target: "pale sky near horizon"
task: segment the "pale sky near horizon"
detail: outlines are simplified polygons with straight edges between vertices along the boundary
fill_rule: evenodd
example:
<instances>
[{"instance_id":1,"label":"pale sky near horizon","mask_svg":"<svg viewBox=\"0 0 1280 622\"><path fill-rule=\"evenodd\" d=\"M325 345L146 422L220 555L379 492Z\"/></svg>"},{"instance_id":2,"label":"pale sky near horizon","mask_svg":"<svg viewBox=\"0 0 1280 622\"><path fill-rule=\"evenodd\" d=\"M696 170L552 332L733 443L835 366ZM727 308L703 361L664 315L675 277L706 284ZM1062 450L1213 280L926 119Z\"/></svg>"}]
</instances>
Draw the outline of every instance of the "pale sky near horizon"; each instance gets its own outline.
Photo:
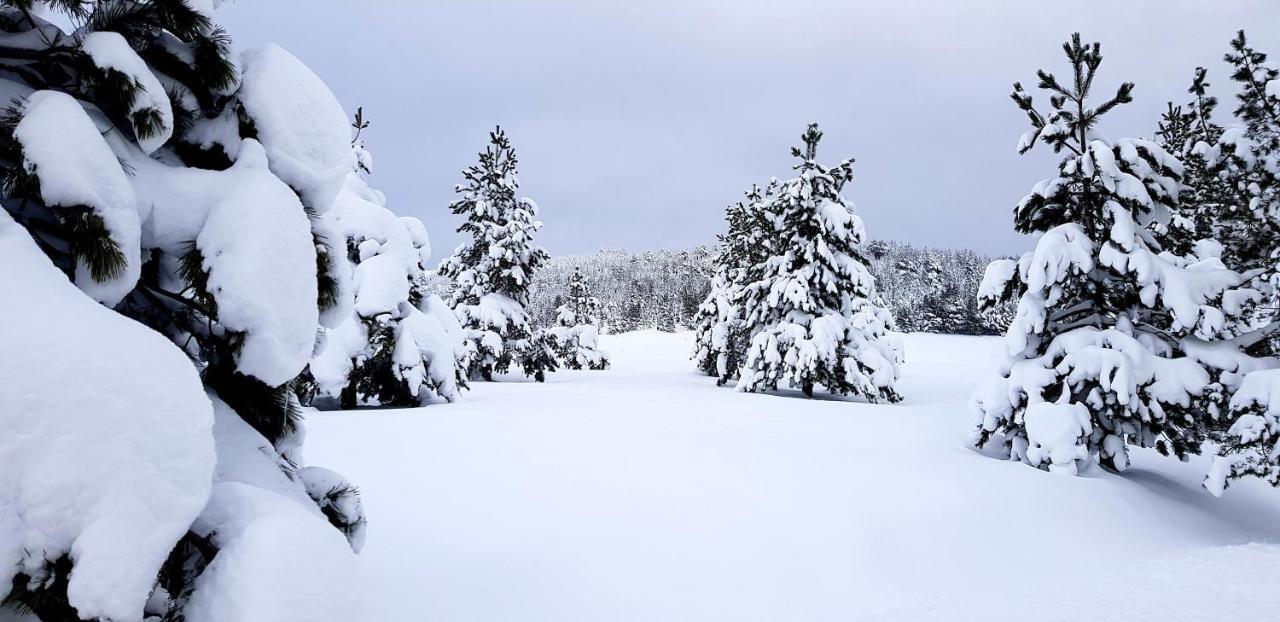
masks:
<instances>
[{"instance_id":1,"label":"pale sky near horizon","mask_svg":"<svg viewBox=\"0 0 1280 622\"><path fill-rule=\"evenodd\" d=\"M1244 27L1255 45L1280 61L1280 0L1076 0L1069 3L1032 0L901 0L894 2L819 0L653 0L625 3L590 0L419 2L383 0L239 0L225 3L219 15L240 48L273 41L290 50L323 78L350 113L362 105L372 125L363 135L376 160L372 184L385 192L392 210L424 219L438 260L454 248L458 219L447 210L462 169L472 163L496 123L506 128L520 156L522 193L538 201L545 226L537 239L554 254L588 253L603 248L681 248L710 243L723 230L723 206L737 200L750 184L790 174L790 150L809 121L818 121L826 134L819 155L830 162L853 156L856 179L846 191L873 237L1001 254L1025 251L1031 242L1012 232L1012 207L1035 181L1053 173L1056 160L1046 148L1018 157L1014 147L1027 122L1007 97L1013 80L1033 87L1037 67L1067 73L1059 45L1075 30L1103 45L1099 93L1109 95L1121 81L1136 81L1135 102L1111 114L1100 129L1107 136L1150 135L1166 101L1182 102L1194 67L1206 65L1225 121L1235 106L1223 54L1236 30Z\"/></svg>"}]
</instances>

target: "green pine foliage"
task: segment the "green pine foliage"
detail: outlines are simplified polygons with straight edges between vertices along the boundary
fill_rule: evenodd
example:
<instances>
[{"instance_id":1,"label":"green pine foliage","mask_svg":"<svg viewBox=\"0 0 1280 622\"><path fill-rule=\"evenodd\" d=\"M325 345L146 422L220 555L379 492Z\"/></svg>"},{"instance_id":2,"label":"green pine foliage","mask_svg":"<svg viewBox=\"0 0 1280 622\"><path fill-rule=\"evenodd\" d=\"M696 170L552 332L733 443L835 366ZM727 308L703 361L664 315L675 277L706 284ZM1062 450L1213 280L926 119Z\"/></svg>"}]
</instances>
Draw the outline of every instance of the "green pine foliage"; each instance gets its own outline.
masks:
<instances>
[{"instance_id":1,"label":"green pine foliage","mask_svg":"<svg viewBox=\"0 0 1280 622\"><path fill-rule=\"evenodd\" d=\"M465 182L455 188L461 196L450 205L451 212L466 219L457 230L472 239L462 244L440 266L437 274L454 280L450 301L470 336L476 355L472 360L470 377L491 380L496 375L514 368L540 382L558 366L549 340L531 325L527 311L530 285L537 271L549 258L545 250L533 243L533 234L542 227L536 219L538 206L530 199L518 197L517 156L505 132L499 128L490 133L490 145L479 155L479 163L463 171Z\"/></svg>"}]
</instances>

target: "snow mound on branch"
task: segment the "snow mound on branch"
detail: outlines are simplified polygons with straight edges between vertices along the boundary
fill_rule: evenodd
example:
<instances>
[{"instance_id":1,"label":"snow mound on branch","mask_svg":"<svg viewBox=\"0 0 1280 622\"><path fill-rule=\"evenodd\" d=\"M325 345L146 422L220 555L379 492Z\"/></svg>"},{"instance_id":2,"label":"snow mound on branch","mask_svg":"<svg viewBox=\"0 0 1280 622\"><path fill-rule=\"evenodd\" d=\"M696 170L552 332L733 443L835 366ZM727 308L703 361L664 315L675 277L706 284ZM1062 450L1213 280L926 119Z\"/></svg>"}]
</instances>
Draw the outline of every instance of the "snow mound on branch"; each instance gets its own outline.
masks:
<instances>
[{"instance_id":1,"label":"snow mound on branch","mask_svg":"<svg viewBox=\"0 0 1280 622\"><path fill-rule=\"evenodd\" d=\"M366 535L366 523L362 500L354 486L338 473L322 467L309 466L298 469L296 475L303 484L307 493L314 502L329 517L331 525L338 527L346 536L352 551L358 554L363 549Z\"/></svg>"},{"instance_id":2,"label":"snow mound on branch","mask_svg":"<svg viewBox=\"0 0 1280 622\"><path fill-rule=\"evenodd\" d=\"M1078 474L1077 463L1087 461L1090 456L1082 441L1092 430L1089 410L1079 403L1057 404L1041 402L1029 406L1024 416L1028 439L1027 459L1032 465L1048 464L1050 471L1073 475Z\"/></svg>"},{"instance_id":3,"label":"snow mound on branch","mask_svg":"<svg viewBox=\"0 0 1280 622\"><path fill-rule=\"evenodd\" d=\"M1280 369L1269 369L1254 372L1246 375L1240 387L1233 396L1231 400L1231 409L1236 410L1243 410L1258 406L1264 415L1271 417L1280 416Z\"/></svg>"},{"instance_id":4,"label":"snow mound on branch","mask_svg":"<svg viewBox=\"0 0 1280 622\"><path fill-rule=\"evenodd\" d=\"M353 554L344 537L323 519L289 498L237 481L216 484L208 508L194 529L203 534L211 534L220 551L197 580L195 592L185 610L187 622L223 622L233 620L269 620L273 622L347 622L360 618L360 581Z\"/></svg>"},{"instance_id":5,"label":"snow mound on branch","mask_svg":"<svg viewBox=\"0 0 1280 622\"><path fill-rule=\"evenodd\" d=\"M498 293L490 293L480 297L479 304L469 308L470 315L477 319L482 326L493 327L499 330L503 330L513 323L527 323L527 315L524 309L523 305L506 295Z\"/></svg>"},{"instance_id":6,"label":"snow mound on branch","mask_svg":"<svg viewBox=\"0 0 1280 622\"><path fill-rule=\"evenodd\" d=\"M228 329L244 333L243 345L236 357L239 372L256 377L271 386L278 386L297 376L312 355L319 318L317 303L316 254L309 221L301 204L291 190L266 171L267 157L258 143L246 140L234 169L245 172L223 191L195 241L204 258L209 289L217 303L219 322Z\"/></svg>"},{"instance_id":7,"label":"snow mound on branch","mask_svg":"<svg viewBox=\"0 0 1280 622\"><path fill-rule=\"evenodd\" d=\"M1018 273L1018 262L1011 259L998 259L990 263L986 268L977 293L979 300L999 300L1008 284Z\"/></svg>"},{"instance_id":8,"label":"snow mound on branch","mask_svg":"<svg viewBox=\"0 0 1280 622\"><path fill-rule=\"evenodd\" d=\"M352 269L347 257L346 248L342 237L339 233L331 211L311 220L313 238L316 242L317 255L327 260L325 271L335 283L338 294L335 302L327 308L320 310L319 321L324 328L333 328L340 324L351 314L354 303Z\"/></svg>"},{"instance_id":9,"label":"snow mound on branch","mask_svg":"<svg viewBox=\"0 0 1280 622\"><path fill-rule=\"evenodd\" d=\"M307 484L295 473L296 465L284 459L267 439L254 430L218 398L211 396L215 417L214 431L217 442L217 466L211 499L191 529L198 534L212 538L220 550L196 582L195 592L184 612L189 622L235 620L270 620L274 622L350 621L358 618L359 589L353 552L339 531L335 530L308 493Z\"/></svg>"},{"instance_id":10,"label":"snow mound on branch","mask_svg":"<svg viewBox=\"0 0 1280 622\"><path fill-rule=\"evenodd\" d=\"M147 156L137 146L113 133L107 136L115 155L133 171L128 178L144 215L141 240L142 248L163 250L162 265L172 265L194 243L203 256L203 267L209 274L209 289L217 304L219 320L227 329L245 333L245 342L237 360L240 371L275 387L296 376L312 354L319 319L315 245L311 222L296 194L270 171L263 146L252 138L241 141L236 162L227 170L219 171L170 166ZM332 273L343 284L343 271ZM186 284L169 283L177 291Z\"/></svg>"},{"instance_id":11,"label":"snow mound on branch","mask_svg":"<svg viewBox=\"0 0 1280 622\"><path fill-rule=\"evenodd\" d=\"M355 167L355 156L350 144L350 126L346 113L324 82L296 57L276 44L243 52L244 72L239 97L246 111L253 120L259 139L267 150L272 171L302 195L305 204L320 213L329 211L348 174Z\"/></svg>"},{"instance_id":12,"label":"snow mound on branch","mask_svg":"<svg viewBox=\"0 0 1280 622\"><path fill-rule=\"evenodd\" d=\"M424 265L429 261L431 253L431 247L427 230L424 224L419 219L412 217L405 217L401 216L400 220L409 234L414 246L419 249L420 259Z\"/></svg>"},{"instance_id":13,"label":"snow mound on branch","mask_svg":"<svg viewBox=\"0 0 1280 622\"><path fill-rule=\"evenodd\" d=\"M409 383L412 395L419 396L421 386L426 385L433 393L453 403L459 395L455 363L467 357L466 334L454 313L437 295L430 295L401 321L394 357L400 368L399 372Z\"/></svg>"},{"instance_id":14,"label":"snow mound on branch","mask_svg":"<svg viewBox=\"0 0 1280 622\"><path fill-rule=\"evenodd\" d=\"M319 393L332 396L338 396L346 386L354 365L353 360L368 342L368 331L362 323L353 317L326 332L321 348L310 364L309 368L316 383Z\"/></svg>"},{"instance_id":15,"label":"snow mound on branch","mask_svg":"<svg viewBox=\"0 0 1280 622\"><path fill-rule=\"evenodd\" d=\"M355 302L355 311L363 317L372 317L397 310L399 303L408 299L410 287L409 276L404 264L392 254L373 256L361 262L354 268Z\"/></svg>"},{"instance_id":16,"label":"snow mound on branch","mask_svg":"<svg viewBox=\"0 0 1280 622\"><path fill-rule=\"evenodd\" d=\"M167 340L139 324L101 308L70 284L39 250L25 231L0 209L0 286L12 302L0 304L1 375L6 387L0 394L0 579L0 597L9 590L15 572L38 578L45 562L69 554L74 562L67 596L82 618L139 620L161 565L207 502L215 463L210 406L192 363Z\"/></svg>"},{"instance_id":17,"label":"snow mound on branch","mask_svg":"<svg viewBox=\"0 0 1280 622\"><path fill-rule=\"evenodd\" d=\"M132 48L122 35L109 31L96 31L85 36L81 45L82 50L99 69L117 71L132 79L140 87L129 111L131 116L145 110L154 110L159 116L161 126L156 134L148 137L138 136L138 143L144 152L151 154L165 144L173 134L174 122L172 107L168 94L146 63Z\"/></svg>"},{"instance_id":18,"label":"snow mound on branch","mask_svg":"<svg viewBox=\"0 0 1280 622\"><path fill-rule=\"evenodd\" d=\"M21 143L27 171L40 179L41 200L50 208L86 207L102 220L113 241L124 256L125 266L120 276L103 282L95 282L84 262L78 262L75 279L77 286L100 302L112 307L134 288L140 275L141 264L139 247L140 219L136 199L124 171L97 128L78 102L70 96L56 91L37 91L28 98L23 109L23 117L14 130L14 136Z\"/></svg>"},{"instance_id":19,"label":"snow mound on branch","mask_svg":"<svg viewBox=\"0 0 1280 622\"><path fill-rule=\"evenodd\" d=\"M425 260L415 246L420 238L429 254L425 228L417 219L397 216L385 206L385 198L377 191L371 188L355 174L350 174L338 196L333 211L325 216L332 219L334 229L338 235L354 241L359 245L371 240L377 243L370 247L370 254L394 254L407 268Z\"/></svg>"},{"instance_id":20,"label":"snow mound on branch","mask_svg":"<svg viewBox=\"0 0 1280 622\"><path fill-rule=\"evenodd\" d=\"M213 405L214 417L213 429L218 458L214 481L222 483L235 482L250 485L294 500L303 508L314 510L315 506L303 488L288 473L292 467L281 460L280 455L272 444L215 395L210 394L209 399Z\"/></svg>"}]
</instances>

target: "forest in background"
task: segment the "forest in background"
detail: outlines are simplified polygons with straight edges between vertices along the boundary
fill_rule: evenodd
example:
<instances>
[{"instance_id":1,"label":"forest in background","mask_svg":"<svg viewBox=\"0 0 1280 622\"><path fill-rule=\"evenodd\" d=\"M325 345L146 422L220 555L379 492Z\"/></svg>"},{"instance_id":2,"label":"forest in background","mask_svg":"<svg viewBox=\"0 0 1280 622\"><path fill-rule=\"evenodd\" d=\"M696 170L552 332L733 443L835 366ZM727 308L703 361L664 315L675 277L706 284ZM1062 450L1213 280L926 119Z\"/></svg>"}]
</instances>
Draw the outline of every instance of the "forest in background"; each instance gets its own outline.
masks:
<instances>
[{"instance_id":1,"label":"forest in background","mask_svg":"<svg viewBox=\"0 0 1280 622\"><path fill-rule=\"evenodd\" d=\"M602 332L618 333L647 329L670 331L691 329L696 311L709 292L716 246L708 245L690 249L637 251L606 249L592 254L553 256L534 277L528 311L535 326L554 326L557 308L563 303L570 279L576 268L584 275L593 295L599 299ZM934 249L895 241L871 241L864 249L880 294L899 331L979 335L1002 335L1014 311L1010 304L985 313L978 308L977 293L985 268L994 259L969 250ZM450 287L449 280L431 273L427 278L429 292L446 295Z\"/></svg>"}]
</instances>

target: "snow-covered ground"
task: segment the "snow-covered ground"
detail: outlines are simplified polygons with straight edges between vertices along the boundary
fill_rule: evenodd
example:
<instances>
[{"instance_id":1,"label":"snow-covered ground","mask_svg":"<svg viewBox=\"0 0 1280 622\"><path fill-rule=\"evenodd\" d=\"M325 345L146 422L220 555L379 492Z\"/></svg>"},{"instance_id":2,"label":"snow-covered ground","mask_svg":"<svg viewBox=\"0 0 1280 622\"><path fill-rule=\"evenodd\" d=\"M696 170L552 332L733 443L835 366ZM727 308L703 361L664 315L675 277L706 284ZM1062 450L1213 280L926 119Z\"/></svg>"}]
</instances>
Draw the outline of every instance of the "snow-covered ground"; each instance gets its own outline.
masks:
<instances>
[{"instance_id":1,"label":"snow-covered ground","mask_svg":"<svg viewBox=\"0 0 1280 622\"><path fill-rule=\"evenodd\" d=\"M691 335L641 332L603 338L615 364L608 372L556 372L544 386L519 380L476 384L458 403L410 410L321 413L309 418L308 458L347 475L361 486L371 522L363 564L366 619L442 621L588 621L1107 620L1269 620L1280 608L1280 492L1252 482L1237 484L1220 500L1200 489L1206 459L1184 464L1140 450L1126 475L1060 476L987 457L964 447L971 425L967 396L1000 345L997 339L907 334L902 404L878 406L852 402L737 393L697 374L687 359Z\"/></svg>"}]
</instances>

